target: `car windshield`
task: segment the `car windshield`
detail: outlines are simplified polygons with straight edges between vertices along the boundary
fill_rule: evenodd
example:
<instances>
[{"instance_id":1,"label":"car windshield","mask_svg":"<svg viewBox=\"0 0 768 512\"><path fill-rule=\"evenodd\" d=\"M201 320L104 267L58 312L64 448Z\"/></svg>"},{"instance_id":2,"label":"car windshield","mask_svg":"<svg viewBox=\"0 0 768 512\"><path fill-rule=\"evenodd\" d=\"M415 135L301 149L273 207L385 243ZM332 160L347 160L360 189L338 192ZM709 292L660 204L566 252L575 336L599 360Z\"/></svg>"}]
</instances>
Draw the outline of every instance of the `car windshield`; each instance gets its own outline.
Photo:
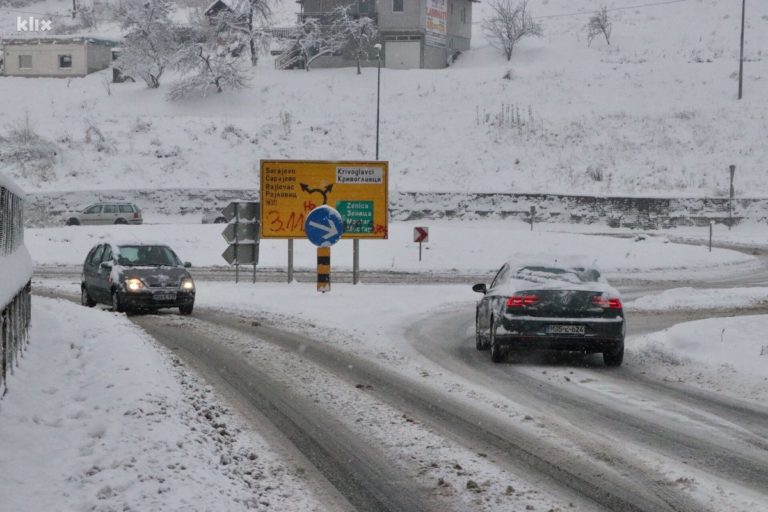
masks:
<instances>
[{"instance_id":1,"label":"car windshield","mask_svg":"<svg viewBox=\"0 0 768 512\"><path fill-rule=\"evenodd\" d=\"M128 245L119 247L118 264L128 266L180 266L181 262L175 254L169 247L160 245Z\"/></svg>"},{"instance_id":2,"label":"car windshield","mask_svg":"<svg viewBox=\"0 0 768 512\"><path fill-rule=\"evenodd\" d=\"M600 274L596 269L586 268L564 268L545 266L525 266L519 268L514 274L513 278L526 280L536 282L540 282L552 280L557 280L572 283L595 282L600 278Z\"/></svg>"}]
</instances>

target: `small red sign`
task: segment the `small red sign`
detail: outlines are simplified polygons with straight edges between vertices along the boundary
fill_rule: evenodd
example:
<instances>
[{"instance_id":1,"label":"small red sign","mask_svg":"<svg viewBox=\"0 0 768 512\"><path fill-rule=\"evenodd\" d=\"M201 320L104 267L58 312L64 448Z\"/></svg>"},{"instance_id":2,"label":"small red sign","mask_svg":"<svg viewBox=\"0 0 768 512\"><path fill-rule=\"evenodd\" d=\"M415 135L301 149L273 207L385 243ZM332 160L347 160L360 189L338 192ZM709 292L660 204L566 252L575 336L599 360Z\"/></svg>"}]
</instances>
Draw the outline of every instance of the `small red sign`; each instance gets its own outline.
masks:
<instances>
[{"instance_id":1,"label":"small red sign","mask_svg":"<svg viewBox=\"0 0 768 512\"><path fill-rule=\"evenodd\" d=\"M429 227L414 227L414 243L424 243L428 242L429 234Z\"/></svg>"}]
</instances>

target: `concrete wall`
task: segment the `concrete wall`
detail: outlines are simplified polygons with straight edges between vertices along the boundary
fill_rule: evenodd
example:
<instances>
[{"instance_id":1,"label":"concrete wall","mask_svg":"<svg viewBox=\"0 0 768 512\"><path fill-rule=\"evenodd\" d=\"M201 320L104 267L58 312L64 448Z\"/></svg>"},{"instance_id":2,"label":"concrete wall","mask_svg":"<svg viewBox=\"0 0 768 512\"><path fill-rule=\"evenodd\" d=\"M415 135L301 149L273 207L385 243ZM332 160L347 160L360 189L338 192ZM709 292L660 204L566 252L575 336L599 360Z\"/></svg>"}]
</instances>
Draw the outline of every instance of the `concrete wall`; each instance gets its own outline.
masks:
<instances>
[{"instance_id":1,"label":"concrete wall","mask_svg":"<svg viewBox=\"0 0 768 512\"><path fill-rule=\"evenodd\" d=\"M422 47L423 54L422 65L424 69L441 69L447 67L448 49L446 48L440 48L431 46L424 44Z\"/></svg>"},{"instance_id":2,"label":"concrete wall","mask_svg":"<svg viewBox=\"0 0 768 512\"><path fill-rule=\"evenodd\" d=\"M417 30L422 29L425 25L425 0L403 0L403 12L392 12L393 0L377 0L377 13L379 29L384 32L391 30L404 30L408 29Z\"/></svg>"},{"instance_id":3,"label":"concrete wall","mask_svg":"<svg viewBox=\"0 0 768 512\"><path fill-rule=\"evenodd\" d=\"M88 44L86 45L87 65L87 72L90 73L110 67L112 59L111 56L111 48L104 45Z\"/></svg>"},{"instance_id":4,"label":"concrete wall","mask_svg":"<svg viewBox=\"0 0 768 512\"><path fill-rule=\"evenodd\" d=\"M447 30L449 38L464 39L468 41L471 37L472 17L472 2L465 0L448 0L448 19ZM466 15L465 22L461 22L461 13L462 9L466 9ZM463 50L469 48L458 48L454 46L455 49Z\"/></svg>"},{"instance_id":5,"label":"concrete wall","mask_svg":"<svg viewBox=\"0 0 768 512\"><path fill-rule=\"evenodd\" d=\"M74 76L83 76L87 74L87 64L85 47L83 43L43 43L39 44L22 44L4 45L5 65L3 74L9 76L55 76L59 77ZM19 55L32 55L32 67L28 69L19 69ZM59 68L59 55L72 55L72 68Z\"/></svg>"},{"instance_id":6,"label":"concrete wall","mask_svg":"<svg viewBox=\"0 0 768 512\"><path fill-rule=\"evenodd\" d=\"M390 194L390 215L393 220L443 219L519 219L525 221L529 219L531 206L536 207L535 222L594 223L615 227L647 229L680 226L707 226L711 219L719 223L728 222L728 200L724 198L662 198L575 196L536 194L394 192ZM197 222L204 211L222 208L234 200L258 200L258 190L216 190L181 189L177 190L90 191L28 193L25 202L25 218L29 226L63 225L65 211L77 209L99 201L124 201L136 203L146 215L192 215ZM768 199L734 199L734 219L736 223L744 220L768 222Z\"/></svg>"}]
</instances>

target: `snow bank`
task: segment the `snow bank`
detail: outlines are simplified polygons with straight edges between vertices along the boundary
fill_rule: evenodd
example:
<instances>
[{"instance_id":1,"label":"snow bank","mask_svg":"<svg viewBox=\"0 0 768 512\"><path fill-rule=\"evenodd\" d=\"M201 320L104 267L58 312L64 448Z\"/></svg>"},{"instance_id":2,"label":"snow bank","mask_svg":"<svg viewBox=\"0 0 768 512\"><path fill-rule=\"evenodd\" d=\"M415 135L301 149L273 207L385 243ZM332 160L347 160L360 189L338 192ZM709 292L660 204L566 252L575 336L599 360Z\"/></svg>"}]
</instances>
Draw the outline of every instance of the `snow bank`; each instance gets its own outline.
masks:
<instances>
[{"instance_id":1,"label":"snow bank","mask_svg":"<svg viewBox=\"0 0 768 512\"><path fill-rule=\"evenodd\" d=\"M304 487L256 435L239 432L238 420L211 396L211 390L185 371L176 358L167 359L125 316L60 301L34 297L32 339L24 361L9 382L10 391L0 403L0 475L1 510L244 510L269 507L278 510L306 511L318 509Z\"/></svg>"},{"instance_id":2,"label":"snow bank","mask_svg":"<svg viewBox=\"0 0 768 512\"><path fill-rule=\"evenodd\" d=\"M707 378L709 382L707 387L725 390L730 389L745 398L760 388L764 394L768 385L768 342L764 336L768 328L768 315L756 315L721 318L712 318L678 324L663 331L631 339L628 344L633 354L631 361L638 363L648 372L676 374L676 381L696 381Z\"/></svg>"},{"instance_id":3,"label":"snow bank","mask_svg":"<svg viewBox=\"0 0 768 512\"><path fill-rule=\"evenodd\" d=\"M632 311L662 311L674 309L698 309L752 307L762 304L768 304L768 288L762 287L754 287L715 289L699 289L686 287L684 288L676 288L641 297L625 304L626 309Z\"/></svg>"}]
</instances>

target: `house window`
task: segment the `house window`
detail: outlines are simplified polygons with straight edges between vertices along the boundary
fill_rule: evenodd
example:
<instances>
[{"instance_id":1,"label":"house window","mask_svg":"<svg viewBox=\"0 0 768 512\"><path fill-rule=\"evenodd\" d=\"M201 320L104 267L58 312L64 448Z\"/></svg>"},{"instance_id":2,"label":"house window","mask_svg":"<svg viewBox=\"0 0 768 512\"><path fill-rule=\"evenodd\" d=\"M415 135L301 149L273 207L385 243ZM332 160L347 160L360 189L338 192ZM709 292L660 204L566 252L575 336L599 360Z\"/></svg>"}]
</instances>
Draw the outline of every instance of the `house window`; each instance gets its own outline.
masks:
<instances>
[{"instance_id":1,"label":"house window","mask_svg":"<svg viewBox=\"0 0 768 512\"><path fill-rule=\"evenodd\" d=\"M461 21L462 23L466 23L466 7L465 7L461 9Z\"/></svg>"},{"instance_id":2,"label":"house window","mask_svg":"<svg viewBox=\"0 0 768 512\"><path fill-rule=\"evenodd\" d=\"M19 55L19 69L31 69L32 67L32 55Z\"/></svg>"},{"instance_id":3,"label":"house window","mask_svg":"<svg viewBox=\"0 0 768 512\"><path fill-rule=\"evenodd\" d=\"M393 0L393 12L403 12L404 10L404 0Z\"/></svg>"},{"instance_id":4,"label":"house window","mask_svg":"<svg viewBox=\"0 0 768 512\"><path fill-rule=\"evenodd\" d=\"M72 56L70 55L59 55L59 68L71 68L72 66Z\"/></svg>"}]
</instances>

